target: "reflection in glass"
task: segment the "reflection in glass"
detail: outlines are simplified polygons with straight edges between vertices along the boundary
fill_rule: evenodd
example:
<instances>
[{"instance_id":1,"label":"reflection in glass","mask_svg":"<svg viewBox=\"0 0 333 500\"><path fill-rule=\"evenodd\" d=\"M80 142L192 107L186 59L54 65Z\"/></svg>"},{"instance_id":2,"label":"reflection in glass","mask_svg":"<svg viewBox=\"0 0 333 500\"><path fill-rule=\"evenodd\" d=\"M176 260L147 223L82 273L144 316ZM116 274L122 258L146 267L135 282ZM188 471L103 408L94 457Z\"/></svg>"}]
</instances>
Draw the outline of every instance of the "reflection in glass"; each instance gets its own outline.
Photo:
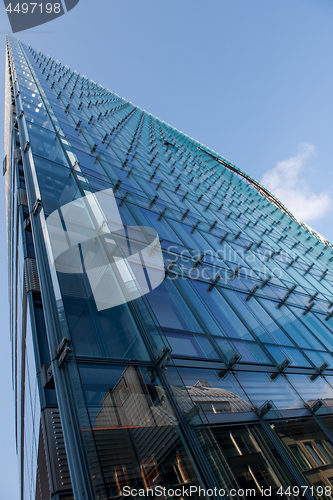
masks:
<instances>
[{"instance_id":1,"label":"reflection in glass","mask_svg":"<svg viewBox=\"0 0 333 500\"><path fill-rule=\"evenodd\" d=\"M282 441L296 465L300 469L307 484L314 486L320 482L322 485L330 486L329 478L333 476L333 451L331 443L326 435L316 422L311 418L306 419L302 419L283 421L278 421L273 424L274 430Z\"/></svg>"},{"instance_id":2,"label":"reflection in glass","mask_svg":"<svg viewBox=\"0 0 333 500\"><path fill-rule=\"evenodd\" d=\"M252 411L252 406L239 396L225 389L219 388L212 388L207 380L199 380L192 386L186 386L187 391L193 403L199 406L204 413L209 414L228 413L245 412ZM177 395L177 388L174 388L174 391ZM186 412L191 408L185 409L183 410Z\"/></svg>"},{"instance_id":3,"label":"reflection in glass","mask_svg":"<svg viewBox=\"0 0 333 500\"><path fill-rule=\"evenodd\" d=\"M277 499L298 498L292 495L288 496L281 495L277 493L281 485L285 489L296 484L286 468L283 462L267 439L262 430L257 425L247 426L234 426L227 428L216 428L214 431L216 438L241 488L246 489L254 489L256 495L261 496L262 489L271 488L270 498Z\"/></svg>"},{"instance_id":4,"label":"reflection in glass","mask_svg":"<svg viewBox=\"0 0 333 500\"><path fill-rule=\"evenodd\" d=\"M153 488L159 485L177 487L183 485L197 484L197 480L189 459L180 440L178 429L178 422L170 406L165 390L158 380L150 384L140 368L135 366L127 366L116 383L112 383L110 388L105 391L102 401L91 409L91 419L94 437L103 475L107 488L109 498L115 498L120 495L124 486L129 486L133 488ZM100 376L106 375L103 385L107 383L107 378L114 378L109 370L105 370ZM83 380L87 379L86 390L89 402L89 376L83 375Z\"/></svg>"}]
</instances>

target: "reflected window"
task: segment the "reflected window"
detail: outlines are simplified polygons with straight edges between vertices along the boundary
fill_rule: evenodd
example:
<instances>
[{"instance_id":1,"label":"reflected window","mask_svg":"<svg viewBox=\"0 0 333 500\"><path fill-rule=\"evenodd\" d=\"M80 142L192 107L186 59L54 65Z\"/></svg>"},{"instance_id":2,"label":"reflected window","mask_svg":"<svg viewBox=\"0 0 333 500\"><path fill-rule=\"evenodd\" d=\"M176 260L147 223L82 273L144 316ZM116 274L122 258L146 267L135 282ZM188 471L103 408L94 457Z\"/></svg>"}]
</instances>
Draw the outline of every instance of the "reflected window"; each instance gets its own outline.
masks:
<instances>
[{"instance_id":1,"label":"reflected window","mask_svg":"<svg viewBox=\"0 0 333 500\"><path fill-rule=\"evenodd\" d=\"M216 438L230 467L230 473L233 477L234 484L243 489L252 489L256 491L256 496L260 496L263 488L272 488L271 493L272 498L296 498L293 496L286 497L277 494L278 490L281 486L286 487L294 486L295 482L290 475L285 466L282 460L274 449L261 429L257 425L251 426L234 426L228 429L222 427L214 429Z\"/></svg>"},{"instance_id":2,"label":"reflected window","mask_svg":"<svg viewBox=\"0 0 333 500\"><path fill-rule=\"evenodd\" d=\"M302 470L305 470L310 468L311 467L305 456L298 447L297 445L293 445L295 446L290 446L290 449L293 455L296 459Z\"/></svg>"},{"instance_id":3,"label":"reflected window","mask_svg":"<svg viewBox=\"0 0 333 500\"><path fill-rule=\"evenodd\" d=\"M311 486L316 486L320 482L322 486L330 486L329 478L333 476L332 448L330 442L315 420L311 418L303 419L274 422L274 430L277 434L289 452L296 465L301 472L304 478L304 484Z\"/></svg>"},{"instance_id":4,"label":"reflected window","mask_svg":"<svg viewBox=\"0 0 333 500\"><path fill-rule=\"evenodd\" d=\"M109 498L121 497L124 486L132 488L154 488L159 485L165 487L189 486L198 482L188 456L180 439L177 419L171 407L165 390L158 378L154 378L149 368L132 366L122 367L80 364L80 371L91 420L91 429L82 429L83 436L92 431Z\"/></svg>"},{"instance_id":5,"label":"reflected window","mask_svg":"<svg viewBox=\"0 0 333 500\"><path fill-rule=\"evenodd\" d=\"M252 412L253 408L233 375L229 374L221 380L218 377L219 372L213 370L189 368L179 368L178 370L186 388L186 394L190 397L193 404L198 406L206 415L215 415L215 422L219 421L216 418L219 414ZM184 406L188 404L188 399L184 398L184 386L178 386L174 385L173 390L175 395L178 400L178 404L186 411L189 409ZM231 414L230 419L233 419Z\"/></svg>"},{"instance_id":6,"label":"reflected window","mask_svg":"<svg viewBox=\"0 0 333 500\"><path fill-rule=\"evenodd\" d=\"M323 465L325 462L322 461L321 457L320 457L312 444L313 443L306 443L305 446L308 451L311 455L312 457L319 466Z\"/></svg>"}]
</instances>

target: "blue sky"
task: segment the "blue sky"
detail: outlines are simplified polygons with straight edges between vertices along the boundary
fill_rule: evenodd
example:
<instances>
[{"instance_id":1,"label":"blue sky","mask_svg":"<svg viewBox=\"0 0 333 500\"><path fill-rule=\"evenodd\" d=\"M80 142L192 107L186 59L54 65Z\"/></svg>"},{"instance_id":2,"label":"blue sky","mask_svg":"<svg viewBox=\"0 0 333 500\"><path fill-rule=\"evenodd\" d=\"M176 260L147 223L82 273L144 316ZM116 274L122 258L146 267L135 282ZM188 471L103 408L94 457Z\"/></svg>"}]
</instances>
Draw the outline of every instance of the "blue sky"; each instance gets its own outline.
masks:
<instances>
[{"instance_id":1,"label":"blue sky","mask_svg":"<svg viewBox=\"0 0 333 500\"><path fill-rule=\"evenodd\" d=\"M333 4L331 0L167 0L80 0L78 6L64 16L40 27L15 34L18 38L110 89L221 154L268 187L298 216L328 239L333 241L333 229L330 219L333 203L333 151L332 142L333 120L333 67L332 63L333 33ZM8 316L4 189L4 181L0 193L0 222L3 237L0 241L0 259L2 331L0 339L0 366L2 411L0 415L0 500L19 500L17 467L14 449L13 398L11 391ZM1 2L0 35L3 75L5 58L5 35L11 29ZM0 95L4 95L4 77L0 81ZM3 115L3 98L0 105L0 114ZM0 119L0 134L3 135L3 125ZM4 155L2 143L0 154Z\"/></svg>"}]
</instances>

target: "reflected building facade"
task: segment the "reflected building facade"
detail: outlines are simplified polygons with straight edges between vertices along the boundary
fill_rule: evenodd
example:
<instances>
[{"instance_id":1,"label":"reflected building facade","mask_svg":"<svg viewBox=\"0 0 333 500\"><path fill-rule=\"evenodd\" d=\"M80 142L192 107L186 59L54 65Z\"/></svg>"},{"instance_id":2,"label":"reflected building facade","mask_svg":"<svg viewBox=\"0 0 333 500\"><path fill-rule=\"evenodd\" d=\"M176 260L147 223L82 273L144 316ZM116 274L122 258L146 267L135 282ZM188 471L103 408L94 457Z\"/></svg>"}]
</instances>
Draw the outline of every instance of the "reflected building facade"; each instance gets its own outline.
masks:
<instances>
[{"instance_id":1,"label":"reflected building facade","mask_svg":"<svg viewBox=\"0 0 333 500\"><path fill-rule=\"evenodd\" d=\"M143 489L168 488L162 498L200 498L196 488L211 489L211 498L223 498L222 492L239 500L250 495L260 497L264 488L274 499L333 498L333 246L291 214L270 192L221 156L91 80L13 38L7 38L6 81L5 154L3 169L6 185L10 312L17 443L22 500L105 500L124 496L124 488Z\"/></svg>"}]
</instances>

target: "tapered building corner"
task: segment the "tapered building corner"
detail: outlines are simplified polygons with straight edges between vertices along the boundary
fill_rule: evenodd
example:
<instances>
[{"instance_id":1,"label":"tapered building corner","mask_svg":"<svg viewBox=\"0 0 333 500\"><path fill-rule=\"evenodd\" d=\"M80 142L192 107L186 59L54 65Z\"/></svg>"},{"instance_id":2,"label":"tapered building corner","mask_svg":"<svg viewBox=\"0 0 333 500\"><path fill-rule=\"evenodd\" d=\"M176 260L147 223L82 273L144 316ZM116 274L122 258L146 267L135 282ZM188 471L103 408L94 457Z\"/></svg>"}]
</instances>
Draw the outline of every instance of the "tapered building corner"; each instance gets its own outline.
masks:
<instances>
[{"instance_id":1,"label":"tapered building corner","mask_svg":"<svg viewBox=\"0 0 333 500\"><path fill-rule=\"evenodd\" d=\"M333 246L297 219L269 191L226 159L98 84L15 39L7 37L4 176L6 189L10 317L15 398L16 444L20 467L21 500L105 500L125 496L175 498L237 498L269 496L276 499L333 498Z\"/></svg>"}]
</instances>

